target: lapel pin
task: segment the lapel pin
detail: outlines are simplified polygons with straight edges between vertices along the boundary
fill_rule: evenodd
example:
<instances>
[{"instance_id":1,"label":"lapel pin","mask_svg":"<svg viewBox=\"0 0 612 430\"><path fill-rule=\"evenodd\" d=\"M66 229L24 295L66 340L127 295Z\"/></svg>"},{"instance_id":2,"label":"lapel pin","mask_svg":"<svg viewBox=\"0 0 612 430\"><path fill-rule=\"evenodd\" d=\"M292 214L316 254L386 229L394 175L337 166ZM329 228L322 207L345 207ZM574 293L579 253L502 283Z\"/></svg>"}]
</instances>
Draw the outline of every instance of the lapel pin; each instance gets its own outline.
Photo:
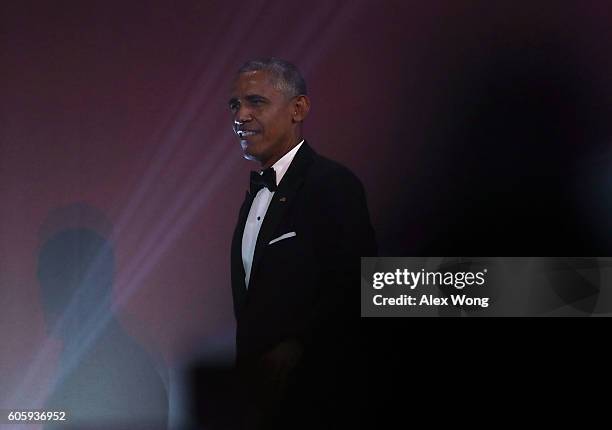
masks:
<instances>
[{"instance_id":1,"label":"lapel pin","mask_svg":"<svg viewBox=\"0 0 612 430\"><path fill-rule=\"evenodd\" d=\"M286 197L280 197L279 200L281 202L285 202L287 200Z\"/></svg>"}]
</instances>

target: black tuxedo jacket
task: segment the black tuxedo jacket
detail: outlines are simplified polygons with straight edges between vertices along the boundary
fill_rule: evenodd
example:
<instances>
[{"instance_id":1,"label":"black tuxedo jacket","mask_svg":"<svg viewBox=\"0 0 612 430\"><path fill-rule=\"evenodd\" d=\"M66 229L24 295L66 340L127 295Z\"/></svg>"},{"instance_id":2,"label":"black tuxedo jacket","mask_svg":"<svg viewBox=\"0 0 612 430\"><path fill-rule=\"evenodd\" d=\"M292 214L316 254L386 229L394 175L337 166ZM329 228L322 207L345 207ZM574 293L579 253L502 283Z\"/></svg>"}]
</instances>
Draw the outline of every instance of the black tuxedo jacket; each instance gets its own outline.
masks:
<instances>
[{"instance_id":1,"label":"black tuxedo jacket","mask_svg":"<svg viewBox=\"0 0 612 430\"><path fill-rule=\"evenodd\" d=\"M242 261L242 239L245 223L254 197L248 191L239 213L238 221L233 237L231 253L231 276L235 315L237 320L237 364L256 361L265 353L284 340L296 339L304 346L305 358L317 361L316 357L331 357L330 352L349 337L349 330L356 327L359 317L360 277L360 256L376 256L377 250L374 232L369 217L363 186L355 175L346 168L335 162L318 155L304 142L281 180L269 206L259 233L253 259L248 291L245 285L245 274ZM277 241L273 240L289 233L288 237Z\"/></svg>"}]
</instances>

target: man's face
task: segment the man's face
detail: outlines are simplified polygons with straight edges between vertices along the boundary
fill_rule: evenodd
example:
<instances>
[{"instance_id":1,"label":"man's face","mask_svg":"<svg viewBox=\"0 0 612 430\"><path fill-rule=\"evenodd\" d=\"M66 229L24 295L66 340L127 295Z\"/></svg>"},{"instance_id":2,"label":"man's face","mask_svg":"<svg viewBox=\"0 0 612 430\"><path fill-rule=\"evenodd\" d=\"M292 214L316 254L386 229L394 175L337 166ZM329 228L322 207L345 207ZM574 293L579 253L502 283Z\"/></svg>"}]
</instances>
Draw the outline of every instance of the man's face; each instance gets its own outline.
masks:
<instances>
[{"instance_id":1,"label":"man's face","mask_svg":"<svg viewBox=\"0 0 612 430\"><path fill-rule=\"evenodd\" d=\"M264 71L254 71L239 74L234 84L229 103L234 122L233 129L239 138L245 157L259 161L263 168L267 168L284 155L297 138L297 128L294 119L294 111L293 100L274 87L268 72Z\"/></svg>"}]
</instances>

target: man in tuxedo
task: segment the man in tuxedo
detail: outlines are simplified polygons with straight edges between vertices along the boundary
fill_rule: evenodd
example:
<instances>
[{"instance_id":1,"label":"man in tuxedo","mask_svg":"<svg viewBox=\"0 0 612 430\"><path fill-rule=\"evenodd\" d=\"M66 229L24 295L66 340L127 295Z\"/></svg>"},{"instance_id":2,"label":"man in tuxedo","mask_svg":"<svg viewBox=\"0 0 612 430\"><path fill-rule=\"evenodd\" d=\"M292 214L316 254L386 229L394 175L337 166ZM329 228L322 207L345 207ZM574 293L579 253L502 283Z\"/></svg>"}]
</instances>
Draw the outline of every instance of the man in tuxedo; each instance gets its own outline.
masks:
<instances>
[{"instance_id":1,"label":"man in tuxedo","mask_svg":"<svg viewBox=\"0 0 612 430\"><path fill-rule=\"evenodd\" d=\"M358 338L358 328L360 277L360 256L376 256L377 250L374 232L370 222L363 186L357 177L345 167L316 153L302 137L302 124L310 109L305 82L295 66L281 59L268 58L246 62L238 71L229 101L234 131L238 137L245 157L260 163L260 170L251 173L250 187L241 208L232 242L231 261L232 288L237 326L237 366L248 383L245 395L249 404L247 421L249 428L340 428L353 413L339 408L355 390L349 390L350 383L361 378L354 364L359 360L355 348Z\"/></svg>"}]
</instances>

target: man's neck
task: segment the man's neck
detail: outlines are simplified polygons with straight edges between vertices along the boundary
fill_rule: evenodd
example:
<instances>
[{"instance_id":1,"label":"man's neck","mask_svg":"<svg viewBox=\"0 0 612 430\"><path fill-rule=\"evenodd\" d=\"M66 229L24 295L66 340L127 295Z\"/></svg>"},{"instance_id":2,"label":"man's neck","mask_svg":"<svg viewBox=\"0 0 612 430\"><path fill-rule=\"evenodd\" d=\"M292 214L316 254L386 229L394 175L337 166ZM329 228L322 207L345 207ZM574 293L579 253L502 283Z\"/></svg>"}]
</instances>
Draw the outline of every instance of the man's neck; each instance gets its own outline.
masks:
<instances>
[{"instance_id":1,"label":"man's neck","mask_svg":"<svg viewBox=\"0 0 612 430\"><path fill-rule=\"evenodd\" d=\"M272 166L285 155L298 145L304 139L300 136L298 136L282 153L272 157L264 163L261 164L261 169L262 171Z\"/></svg>"}]
</instances>

